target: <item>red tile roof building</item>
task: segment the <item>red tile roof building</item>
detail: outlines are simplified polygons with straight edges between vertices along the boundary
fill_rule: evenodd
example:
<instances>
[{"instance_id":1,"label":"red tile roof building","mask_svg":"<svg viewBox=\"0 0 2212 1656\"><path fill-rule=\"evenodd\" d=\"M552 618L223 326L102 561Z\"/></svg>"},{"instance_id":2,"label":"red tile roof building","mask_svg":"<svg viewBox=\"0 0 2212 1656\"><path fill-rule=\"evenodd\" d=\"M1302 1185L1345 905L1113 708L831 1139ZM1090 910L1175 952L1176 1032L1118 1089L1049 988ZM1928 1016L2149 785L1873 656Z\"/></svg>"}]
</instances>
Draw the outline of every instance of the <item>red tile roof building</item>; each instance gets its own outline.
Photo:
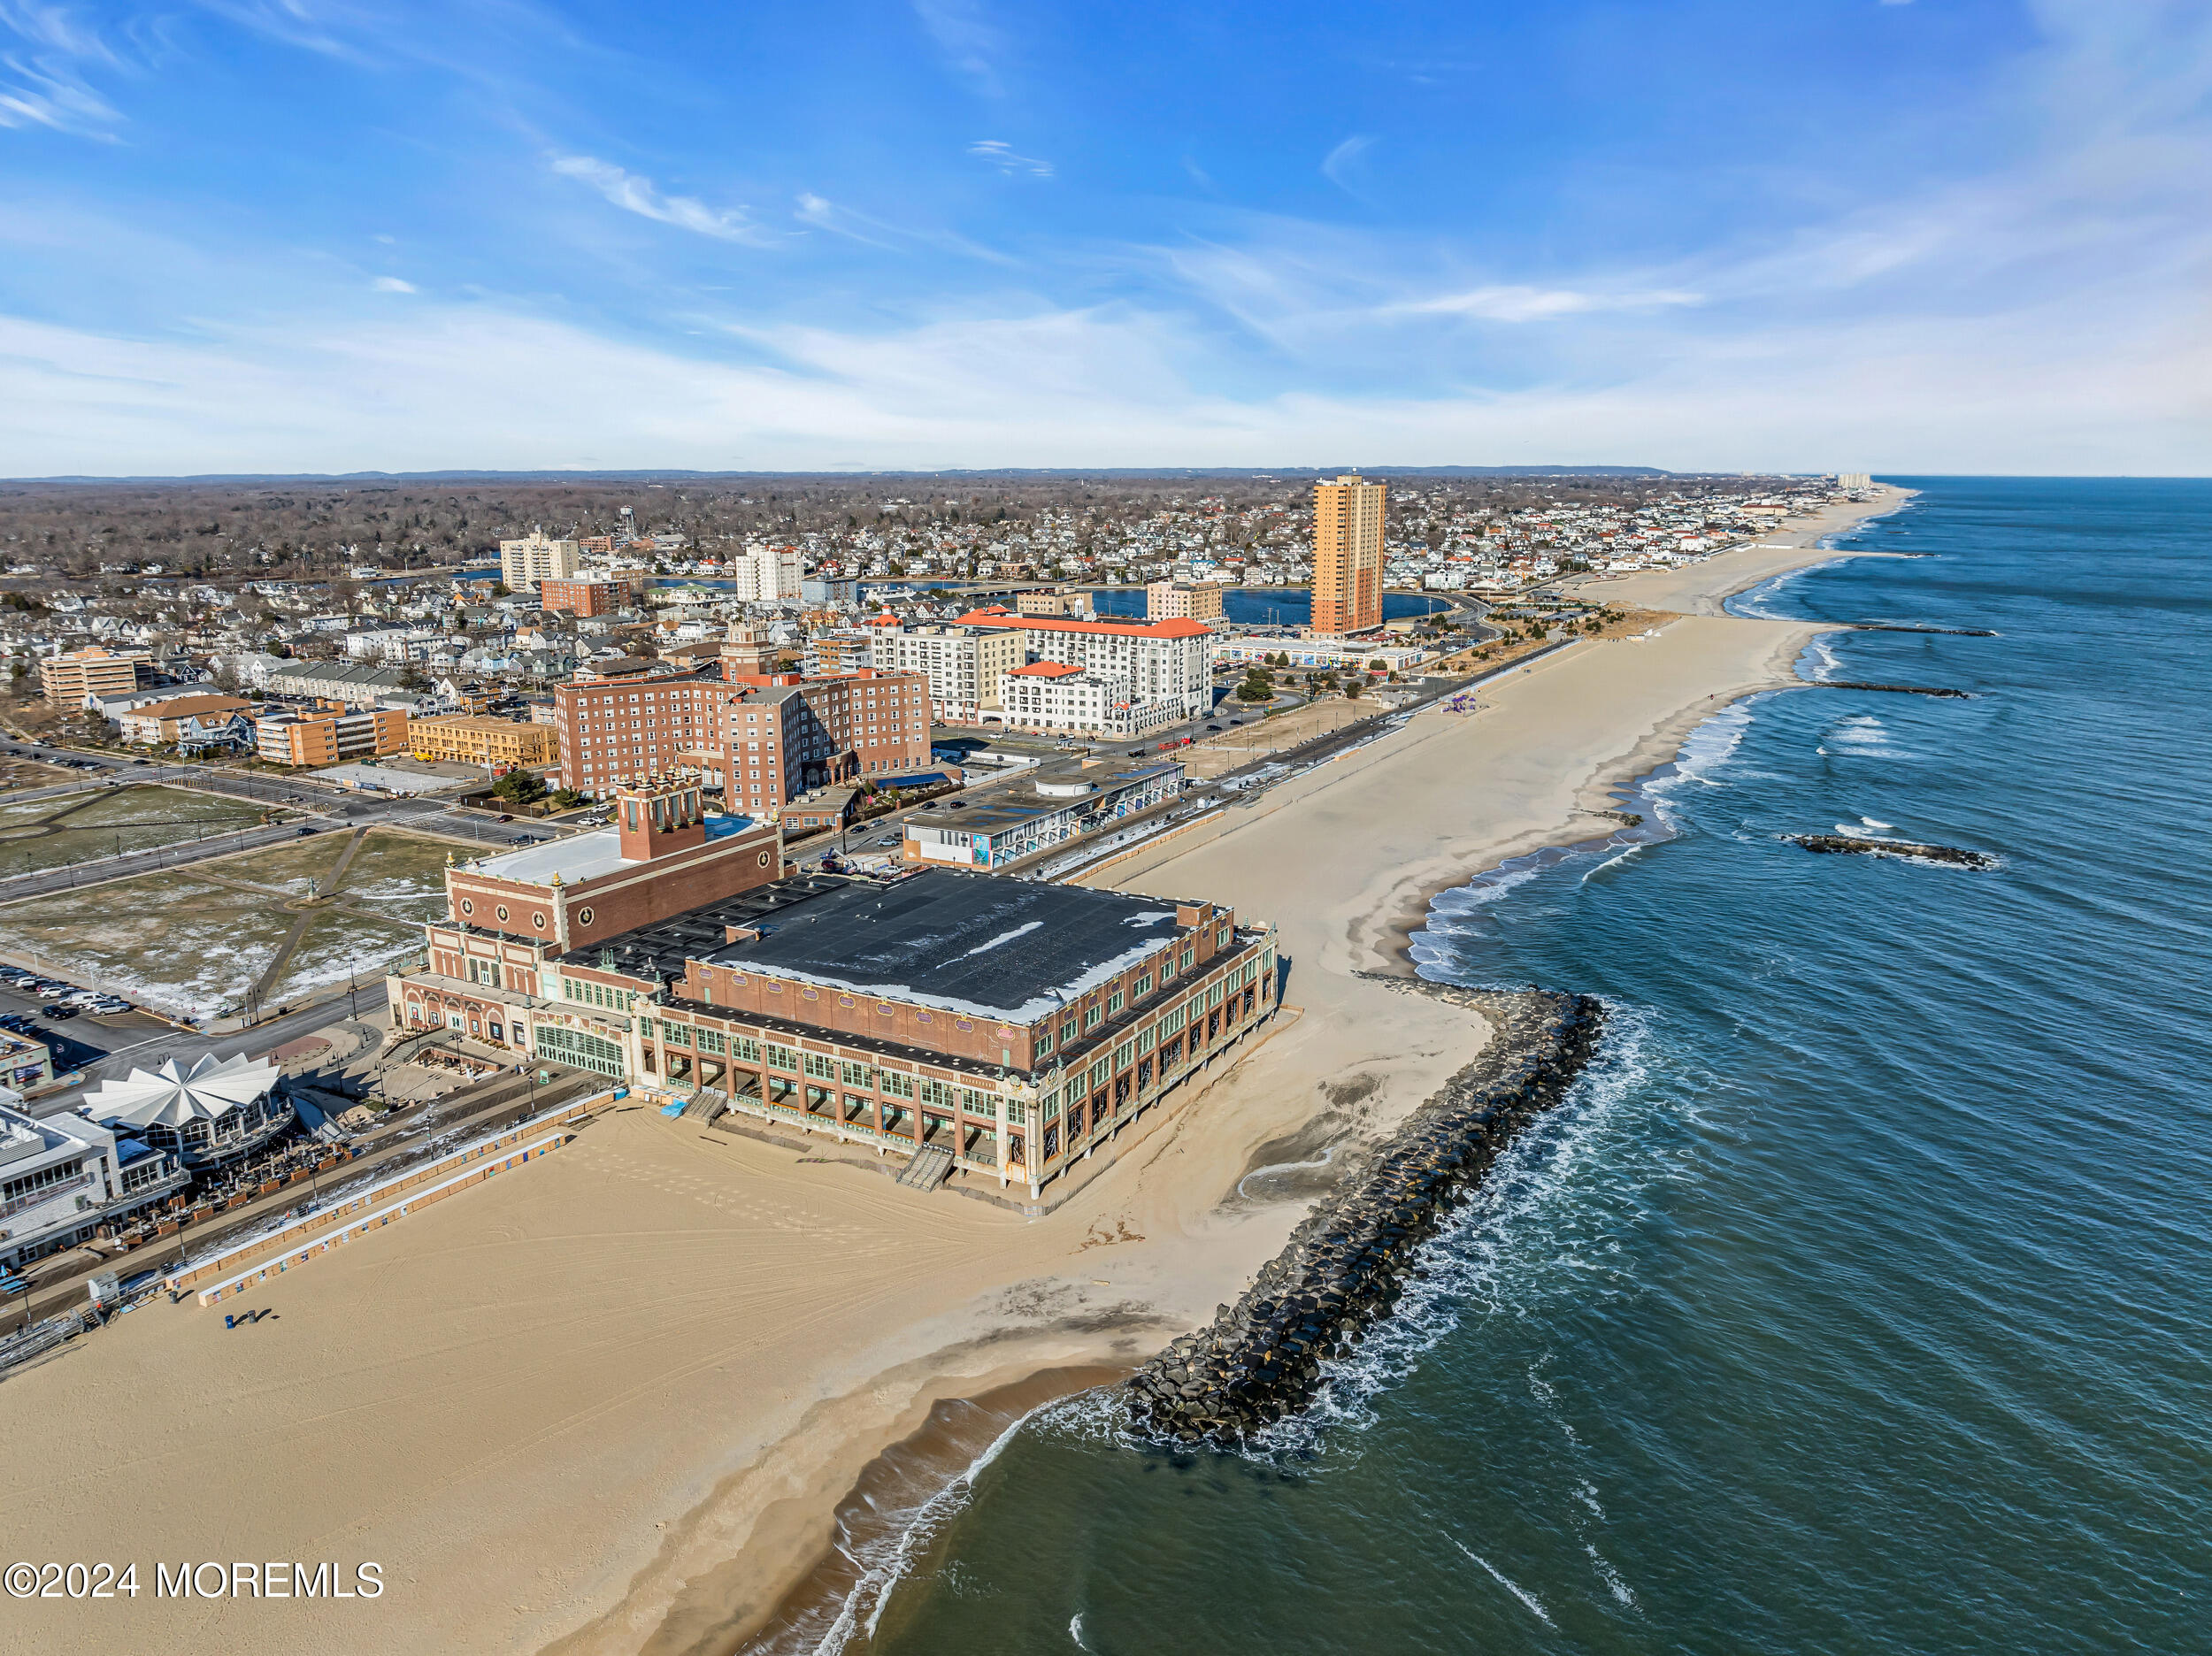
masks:
<instances>
[{"instance_id":1,"label":"red tile roof building","mask_svg":"<svg viewBox=\"0 0 2212 1656\"><path fill-rule=\"evenodd\" d=\"M1200 717L1210 711L1214 633L1202 622L1188 617L1149 622L1072 619L1020 615L997 608L975 610L958 618L963 626L1019 628L1025 635L1029 654L1041 661L1076 666L1101 679L1119 678L1125 683L1131 709L1158 709L1161 717L1147 711L1141 729Z\"/></svg>"}]
</instances>

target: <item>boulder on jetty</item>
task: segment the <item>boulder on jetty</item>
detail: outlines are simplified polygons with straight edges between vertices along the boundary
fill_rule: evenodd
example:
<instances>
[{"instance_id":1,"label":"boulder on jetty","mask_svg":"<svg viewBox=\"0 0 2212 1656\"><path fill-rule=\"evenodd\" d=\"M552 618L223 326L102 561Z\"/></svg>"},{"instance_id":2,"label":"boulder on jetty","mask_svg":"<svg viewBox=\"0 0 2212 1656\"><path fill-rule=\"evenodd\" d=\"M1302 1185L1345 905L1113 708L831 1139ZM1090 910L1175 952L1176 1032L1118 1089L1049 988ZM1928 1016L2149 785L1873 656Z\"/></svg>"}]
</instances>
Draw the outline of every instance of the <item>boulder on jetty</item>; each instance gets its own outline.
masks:
<instances>
[{"instance_id":1,"label":"boulder on jetty","mask_svg":"<svg viewBox=\"0 0 2212 1656\"><path fill-rule=\"evenodd\" d=\"M1999 860L1986 853L1956 847L1890 840L1827 834L1782 835L1786 840L1815 853L1872 855L1928 862L1979 870L1996 869Z\"/></svg>"},{"instance_id":2,"label":"boulder on jetty","mask_svg":"<svg viewBox=\"0 0 2212 1656\"><path fill-rule=\"evenodd\" d=\"M1254 1436L1309 1406L1323 1384L1322 1362L1348 1353L1393 1307L1417 1269L1415 1255L1485 1177L1493 1162L1525 1124L1559 1102L1588 1062L1603 1029L1604 1009L1593 997L1544 992L1503 995L1409 984L1409 988L1484 1006L1500 1024L1494 1039L1307 1216L1242 1297L1203 1329L1179 1338L1127 1383L1124 1396L1133 1429L1181 1444L1228 1444Z\"/></svg>"}]
</instances>

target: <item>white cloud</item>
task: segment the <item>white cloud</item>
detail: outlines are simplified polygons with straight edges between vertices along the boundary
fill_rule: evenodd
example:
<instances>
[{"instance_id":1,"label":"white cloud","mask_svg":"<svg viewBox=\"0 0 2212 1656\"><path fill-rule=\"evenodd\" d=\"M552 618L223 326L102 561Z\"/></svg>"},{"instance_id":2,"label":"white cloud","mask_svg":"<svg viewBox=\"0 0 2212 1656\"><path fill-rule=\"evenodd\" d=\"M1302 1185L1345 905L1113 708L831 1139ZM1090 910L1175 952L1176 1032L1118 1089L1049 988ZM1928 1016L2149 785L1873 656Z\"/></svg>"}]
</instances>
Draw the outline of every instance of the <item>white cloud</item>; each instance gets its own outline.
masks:
<instances>
[{"instance_id":1,"label":"white cloud","mask_svg":"<svg viewBox=\"0 0 2212 1656\"><path fill-rule=\"evenodd\" d=\"M778 238L755 223L743 208L715 209L691 196L661 195L650 180L627 172L618 165L588 156L556 157L551 163L553 172L588 185L614 205L652 220L722 240L764 246Z\"/></svg>"},{"instance_id":2,"label":"white cloud","mask_svg":"<svg viewBox=\"0 0 2212 1656\"><path fill-rule=\"evenodd\" d=\"M1007 55L1006 42L1001 31L987 19L977 0L912 0L914 12L954 69L969 78L979 89L992 96L1002 96L1003 90L996 65Z\"/></svg>"},{"instance_id":3,"label":"white cloud","mask_svg":"<svg viewBox=\"0 0 2212 1656\"><path fill-rule=\"evenodd\" d=\"M402 279L388 276L383 276L375 279L372 285L373 290L378 292L401 294L416 294L419 290L414 285Z\"/></svg>"},{"instance_id":4,"label":"white cloud","mask_svg":"<svg viewBox=\"0 0 2212 1656\"><path fill-rule=\"evenodd\" d=\"M1357 195L1352 178L1355 166L1360 157L1378 141L1371 134L1353 134L1336 145L1321 162L1319 169L1325 177L1348 193Z\"/></svg>"},{"instance_id":5,"label":"white cloud","mask_svg":"<svg viewBox=\"0 0 2212 1656\"><path fill-rule=\"evenodd\" d=\"M85 80L81 65L117 68L119 59L96 29L84 27L69 6L0 0L0 42L14 42L12 49L0 51L0 127L21 128L37 126L81 136L109 138L124 117Z\"/></svg>"},{"instance_id":6,"label":"white cloud","mask_svg":"<svg viewBox=\"0 0 2212 1656\"><path fill-rule=\"evenodd\" d=\"M1634 311L1701 303L1701 295L1678 290L1639 291L1609 293L1518 286L1490 286L1381 307L1379 315L1448 315L1510 323L1543 321L1601 311Z\"/></svg>"},{"instance_id":7,"label":"white cloud","mask_svg":"<svg viewBox=\"0 0 2212 1656\"><path fill-rule=\"evenodd\" d=\"M1050 162L1017 154L1006 142L999 140L982 140L972 142L968 149L969 154L992 161L1002 172L1047 178L1054 176L1054 167Z\"/></svg>"}]
</instances>

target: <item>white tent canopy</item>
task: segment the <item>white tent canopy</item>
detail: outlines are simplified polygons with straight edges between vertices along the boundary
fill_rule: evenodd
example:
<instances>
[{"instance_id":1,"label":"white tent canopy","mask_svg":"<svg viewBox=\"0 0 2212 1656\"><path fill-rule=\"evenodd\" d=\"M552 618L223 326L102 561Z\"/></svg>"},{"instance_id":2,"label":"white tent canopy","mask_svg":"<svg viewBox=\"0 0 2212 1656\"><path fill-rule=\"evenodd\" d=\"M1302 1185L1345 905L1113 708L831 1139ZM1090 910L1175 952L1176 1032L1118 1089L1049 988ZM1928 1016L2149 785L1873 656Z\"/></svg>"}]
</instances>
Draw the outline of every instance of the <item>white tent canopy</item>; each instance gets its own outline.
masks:
<instances>
[{"instance_id":1,"label":"white tent canopy","mask_svg":"<svg viewBox=\"0 0 2212 1656\"><path fill-rule=\"evenodd\" d=\"M250 1059L242 1053L222 1060L211 1053L203 1055L186 1071L172 1058L152 1071L134 1067L127 1080L105 1079L81 1107L93 1121L142 1129L155 1124L176 1129L196 1118L212 1123L265 1097L277 1082L280 1066L272 1059Z\"/></svg>"}]
</instances>

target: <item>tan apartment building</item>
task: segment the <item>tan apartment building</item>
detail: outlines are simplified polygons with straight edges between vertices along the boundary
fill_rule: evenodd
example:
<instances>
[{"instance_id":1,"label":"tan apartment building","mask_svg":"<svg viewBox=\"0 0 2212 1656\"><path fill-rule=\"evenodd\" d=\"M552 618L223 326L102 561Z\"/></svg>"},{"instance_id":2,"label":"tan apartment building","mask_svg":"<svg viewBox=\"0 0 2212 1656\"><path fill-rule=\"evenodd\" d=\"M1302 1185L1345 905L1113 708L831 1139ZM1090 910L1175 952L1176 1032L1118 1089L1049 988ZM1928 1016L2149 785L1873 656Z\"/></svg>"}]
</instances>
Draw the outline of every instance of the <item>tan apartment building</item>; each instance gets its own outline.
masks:
<instances>
[{"instance_id":1,"label":"tan apartment building","mask_svg":"<svg viewBox=\"0 0 2212 1656\"><path fill-rule=\"evenodd\" d=\"M580 553L576 540L546 537L541 528L535 528L528 537L501 540L502 582L514 592L537 587L546 580L572 580L578 572Z\"/></svg>"},{"instance_id":2,"label":"tan apartment building","mask_svg":"<svg viewBox=\"0 0 2212 1656\"><path fill-rule=\"evenodd\" d=\"M1169 579L1147 584L1147 620L1153 621L1170 619L1194 619L1210 622L1224 619L1224 586L1222 583L1179 581Z\"/></svg>"},{"instance_id":3,"label":"tan apartment building","mask_svg":"<svg viewBox=\"0 0 2212 1656\"><path fill-rule=\"evenodd\" d=\"M558 733L554 724L517 722L486 717L457 716L410 721L409 743L418 758L503 768L543 766L555 763L558 754Z\"/></svg>"},{"instance_id":4,"label":"tan apartment building","mask_svg":"<svg viewBox=\"0 0 2212 1656\"><path fill-rule=\"evenodd\" d=\"M134 744L154 745L177 742L181 724L193 719L227 721L234 715L251 713L254 704L247 698L220 694L196 694L153 703L122 713L118 720L124 740Z\"/></svg>"},{"instance_id":5,"label":"tan apartment building","mask_svg":"<svg viewBox=\"0 0 2212 1656\"><path fill-rule=\"evenodd\" d=\"M1315 518L1311 625L1313 632L1332 636L1366 631L1381 625L1386 486L1351 474L1315 485Z\"/></svg>"},{"instance_id":6,"label":"tan apartment building","mask_svg":"<svg viewBox=\"0 0 2212 1656\"><path fill-rule=\"evenodd\" d=\"M154 672L149 651L112 651L98 646L90 646L40 662L41 688L48 702L59 707L81 707L88 695L126 694L151 684Z\"/></svg>"},{"instance_id":7,"label":"tan apartment building","mask_svg":"<svg viewBox=\"0 0 2212 1656\"><path fill-rule=\"evenodd\" d=\"M911 627L877 625L871 655L877 669L920 674L927 680L933 713L943 721L974 724L1001 709L1000 684L1003 675L1023 665L1027 658L1026 640L1019 630L971 625L928 624Z\"/></svg>"},{"instance_id":8,"label":"tan apartment building","mask_svg":"<svg viewBox=\"0 0 2212 1656\"><path fill-rule=\"evenodd\" d=\"M403 709L367 709L350 711L333 706L308 713L280 713L257 720L255 730L257 756L266 762L297 768L325 766L365 757L379 757L409 751L409 717Z\"/></svg>"},{"instance_id":9,"label":"tan apartment building","mask_svg":"<svg viewBox=\"0 0 2212 1656\"><path fill-rule=\"evenodd\" d=\"M1020 615L1081 619L1089 619L1093 611L1088 592L1055 589L1037 589L1016 594L1016 612Z\"/></svg>"}]
</instances>

